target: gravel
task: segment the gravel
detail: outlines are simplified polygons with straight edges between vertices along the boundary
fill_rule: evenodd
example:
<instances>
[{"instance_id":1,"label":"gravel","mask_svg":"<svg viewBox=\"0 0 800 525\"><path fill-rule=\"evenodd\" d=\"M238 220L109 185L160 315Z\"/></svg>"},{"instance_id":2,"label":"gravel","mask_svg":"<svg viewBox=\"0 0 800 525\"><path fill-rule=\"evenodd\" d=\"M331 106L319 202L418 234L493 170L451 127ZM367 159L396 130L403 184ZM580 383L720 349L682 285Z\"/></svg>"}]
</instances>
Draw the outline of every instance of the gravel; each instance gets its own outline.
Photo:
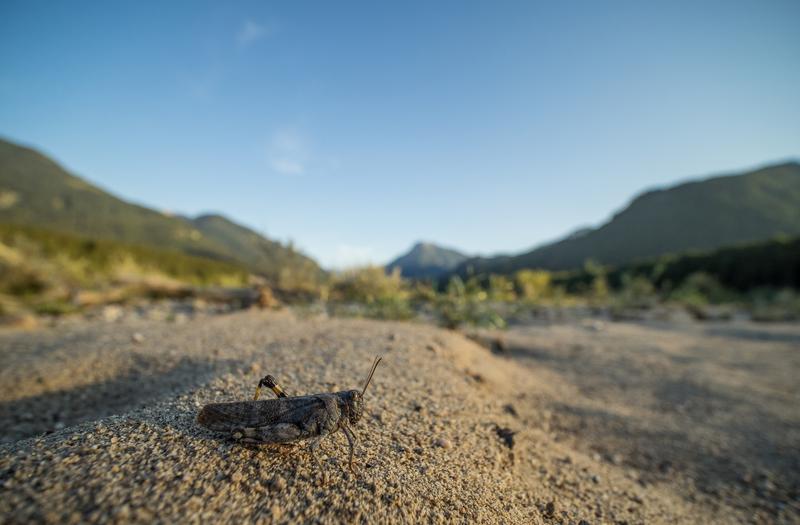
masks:
<instances>
[{"instance_id":1,"label":"gravel","mask_svg":"<svg viewBox=\"0 0 800 525\"><path fill-rule=\"evenodd\" d=\"M551 431L542 421L558 418L550 372L538 371L491 352L457 334L420 324L333 319L298 319L289 312L246 312L174 323L142 319L77 323L35 332L7 331L0 334L0 426L5 444L0 447L0 521L8 523L45 522L49 523L342 522L629 523L698 523L744 521L750 514L722 501L693 500L668 479L642 487L639 472L606 462L595 452L586 450L556 424ZM252 447L239 445L198 427L194 418L203 404L250 398L260 376L272 373L290 395L359 387L375 354L385 356L366 395L367 411L357 427L356 475L347 471L347 442L340 434L324 440L320 451L321 471L308 454L305 444ZM513 436L513 449L496 431Z\"/></svg>"}]
</instances>

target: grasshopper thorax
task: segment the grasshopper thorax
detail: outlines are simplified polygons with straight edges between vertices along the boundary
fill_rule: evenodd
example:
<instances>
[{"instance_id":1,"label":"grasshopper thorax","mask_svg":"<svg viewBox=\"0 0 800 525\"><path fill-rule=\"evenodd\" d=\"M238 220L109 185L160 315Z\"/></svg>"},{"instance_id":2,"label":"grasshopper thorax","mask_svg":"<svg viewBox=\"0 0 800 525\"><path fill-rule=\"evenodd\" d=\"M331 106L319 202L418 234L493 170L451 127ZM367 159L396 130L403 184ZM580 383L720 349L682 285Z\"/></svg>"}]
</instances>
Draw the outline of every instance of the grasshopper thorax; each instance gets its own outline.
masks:
<instances>
[{"instance_id":1,"label":"grasshopper thorax","mask_svg":"<svg viewBox=\"0 0 800 525\"><path fill-rule=\"evenodd\" d=\"M361 419L363 410L363 400L362 393L357 390L351 390L347 391L339 392L340 407L343 416L352 424L356 424Z\"/></svg>"}]
</instances>

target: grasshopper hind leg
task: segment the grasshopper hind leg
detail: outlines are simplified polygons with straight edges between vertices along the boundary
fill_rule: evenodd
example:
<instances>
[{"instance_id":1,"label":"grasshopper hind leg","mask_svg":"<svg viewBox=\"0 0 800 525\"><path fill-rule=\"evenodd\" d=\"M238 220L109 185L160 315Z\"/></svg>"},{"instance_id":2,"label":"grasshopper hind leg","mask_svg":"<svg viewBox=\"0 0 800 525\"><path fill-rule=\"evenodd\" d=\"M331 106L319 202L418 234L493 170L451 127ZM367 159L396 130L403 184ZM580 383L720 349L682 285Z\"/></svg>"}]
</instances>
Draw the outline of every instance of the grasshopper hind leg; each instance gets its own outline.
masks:
<instances>
[{"instance_id":1,"label":"grasshopper hind leg","mask_svg":"<svg viewBox=\"0 0 800 525\"><path fill-rule=\"evenodd\" d=\"M349 468L353 474L356 474L353 464L354 450L356 441L356 437L352 430L346 425L342 425L341 429L348 441L349 449L349 463L348 461Z\"/></svg>"},{"instance_id":2,"label":"grasshopper hind leg","mask_svg":"<svg viewBox=\"0 0 800 525\"><path fill-rule=\"evenodd\" d=\"M275 378L271 375L267 375L260 380L256 388L254 395L253 400L257 400L259 399L262 387L266 387L270 389L275 394L277 398L283 398L288 397L285 392L277 382Z\"/></svg>"},{"instance_id":3,"label":"grasshopper hind leg","mask_svg":"<svg viewBox=\"0 0 800 525\"><path fill-rule=\"evenodd\" d=\"M308 449L310 455L318 471L320 471L322 476L322 481L323 485L327 485L328 481L328 477L327 473L324 468L322 463L319 458L318 452L323 436L319 436L311 440L309 444Z\"/></svg>"}]
</instances>

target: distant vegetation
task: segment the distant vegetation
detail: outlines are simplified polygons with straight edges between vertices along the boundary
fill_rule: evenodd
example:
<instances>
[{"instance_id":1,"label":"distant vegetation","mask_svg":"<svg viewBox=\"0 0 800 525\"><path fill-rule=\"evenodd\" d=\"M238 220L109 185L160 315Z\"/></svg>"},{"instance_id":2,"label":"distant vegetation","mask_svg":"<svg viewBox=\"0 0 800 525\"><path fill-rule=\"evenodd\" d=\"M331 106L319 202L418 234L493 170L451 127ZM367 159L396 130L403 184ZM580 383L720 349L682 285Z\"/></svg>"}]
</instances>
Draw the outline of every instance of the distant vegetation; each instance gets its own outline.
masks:
<instances>
[{"instance_id":1,"label":"distant vegetation","mask_svg":"<svg viewBox=\"0 0 800 525\"><path fill-rule=\"evenodd\" d=\"M686 183L666 189L645 192L600 228L581 231L559 241L516 256L470 259L460 264L455 273L463 277L482 274L512 274L520 269L539 268L553 271L580 269L589 258L600 264L616 266L669 254L680 254L690 251L705 251L741 243L763 241L778 235L800 236L800 164L794 162L764 168L744 174L724 176Z\"/></svg>"},{"instance_id":2,"label":"distant vegetation","mask_svg":"<svg viewBox=\"0 0 800 525\"><path fill-rule=\"evenodd\" d=\"M177 252L127 244L108 240L99 240L27 227L0 224L0 315L24 311L43 313L65 313L78 307L85 302L104 302L124 299L127 295L167 290L186 285L235 287L248 285L249 272L241 265L196 257Z\"/></svg>"},{"instance_id":3,"label":"distant vegetation","mask_svg":"<svg viewBox=\"0 0 800 525\"><path fill-rule=\"evenodd\" d=\"M589 261L582 269L569 272L523 269L508 275L486 274L474 275L466 279L456 276L437 282L403 281L396 270L388 275L376 268L353 270L337 277L329 299L336 313L384 318L426 317L448 327L467 325L501 328L515 319L575 309L611 317L639 318L659 309L684 311L697 318L724 318L741 311L758 320L781 320L800 319L800 238L770 241L681 256L666 256L637 264L609 267Z\"/></svg>"},{"instance_id":4,"label":"distant vegetation","mask_svg":"<svg viewBox=\"0 0 800 525\"><path fill-rule=\"evenodd\" d=\"M800 238L779 238L769 241L725 248L705 253L692 253L679 256L665 256L649 261L621 266L607 271L605 277L611 289L622 289L630 279L643 278L649 281L655 289L669 292L679 288L695 275L700 273L712 276L720 286L735 292L745 292L759 288L791 288L800 289ZM585 268L575 272L562 274L558 281L569 293L579 293L586 289L597 275Z\"/></svg>"},{"instance_id":5,"label":"distant vegetation","mask_svg":"<svg viewBox=\"0 0 800 525\"><path fill-rule=\"evenodd\" d=\"M0 223L30 226L89 237L182 252L188 254L236 264L266 278L276 287L305 290L318 288L324 274L314 261L293 249L264 237L219 215L207 215L193 219L167 214L126 202L67 172L52 160L33 150L0 140Z\"/></svg>"}]
</instances>

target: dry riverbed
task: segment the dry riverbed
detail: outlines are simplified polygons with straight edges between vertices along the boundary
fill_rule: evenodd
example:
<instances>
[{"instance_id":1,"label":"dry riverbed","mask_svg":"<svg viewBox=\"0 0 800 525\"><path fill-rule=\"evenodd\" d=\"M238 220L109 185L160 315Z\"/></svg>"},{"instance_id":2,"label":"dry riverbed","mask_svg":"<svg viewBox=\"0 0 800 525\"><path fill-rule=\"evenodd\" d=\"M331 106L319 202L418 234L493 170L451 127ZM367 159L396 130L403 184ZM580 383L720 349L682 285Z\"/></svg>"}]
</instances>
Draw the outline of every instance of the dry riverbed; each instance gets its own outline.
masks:
<instances>
[{"instance_id":1,"label":"dry riverbed","mask_svg":"<svg viewBox=\"0 0 800 525\"><path fill-rule=\"evenodd\" d=\"M514 328L503 335L505 352L497 355L458 334L419 324L318 318L300 319L288 312L245 312L191 319L176 323L145 319L76 323L30 332L7 330L0 335L0 515L6 523L159 522L356 522L641 523L798 522L800 422L796 376L799 370L800 327L741 324L652 325L575 323ZM271 372L291 395L358 387L375 354L385 355L366 398L368 411L357 427L356 476L346 470L347 446L342 434L323 441L321 472L303 446L244 447L196 426L196 412L205 403L249 398L258 379Z\"/></svg>"}]
</instances>

